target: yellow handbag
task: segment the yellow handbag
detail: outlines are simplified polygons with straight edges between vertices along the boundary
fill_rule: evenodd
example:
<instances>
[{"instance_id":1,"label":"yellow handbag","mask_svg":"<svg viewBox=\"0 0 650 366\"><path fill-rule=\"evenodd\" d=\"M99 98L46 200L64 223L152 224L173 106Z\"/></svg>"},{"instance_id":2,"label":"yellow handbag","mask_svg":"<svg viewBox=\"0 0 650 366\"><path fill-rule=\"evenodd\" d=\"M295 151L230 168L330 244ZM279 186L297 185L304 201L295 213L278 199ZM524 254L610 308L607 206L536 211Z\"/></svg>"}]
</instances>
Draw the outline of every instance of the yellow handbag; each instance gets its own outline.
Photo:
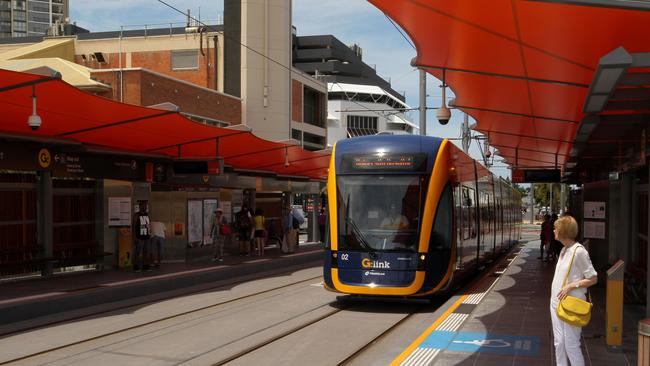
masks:
<instances>
[{"instance_id":1,"label":"yellow handbag","mask_svg":"<svg viewBox=\"0 0 650 366\"><path fill-rule=\"evenodd\" d=\"M589 293L588 294L589 302L576 297L571 296L567 296L558 304L557 311L558 318L572 325L582 327L586 326L589 322L591 317L591 309L593 305ZM562 286L563 288L565 286L577 248L574 251L574 252Z\"/></svg>"}]
</instances>

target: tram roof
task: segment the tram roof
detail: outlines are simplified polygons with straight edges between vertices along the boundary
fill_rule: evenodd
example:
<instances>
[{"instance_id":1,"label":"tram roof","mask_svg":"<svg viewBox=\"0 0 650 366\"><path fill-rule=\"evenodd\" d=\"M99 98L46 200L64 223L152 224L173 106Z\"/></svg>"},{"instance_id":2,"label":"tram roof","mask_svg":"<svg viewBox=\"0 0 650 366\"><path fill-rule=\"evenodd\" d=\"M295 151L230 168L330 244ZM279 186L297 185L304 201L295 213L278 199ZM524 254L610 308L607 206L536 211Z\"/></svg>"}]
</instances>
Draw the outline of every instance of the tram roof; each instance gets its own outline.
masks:
<instances>
[{"instance_id":1,"label":"tram roof","mask_svg":"<svg viewBox=\"0 0 650 366\"><path fill-rule=\"evenodd\" d=\"M132 105L96 96L77 89L58 78L0 69L0 106L2 111L0 126L0 138L30 138L57 143L75 142L94 148L101 147L115 152L136 153L173 159L191 159L212 160L223 157L225 164L237 170L275 174L287 177L322 180L326 179L331 152L327 150L315 152L307 151L295 144L269 141L259 138L246 129L213 127L192 121L177 112ZM29 128L27 121L32 112L32 94L34 90L37 98L37 112L43 121L41 126L36 132Z\"/></svg>"},{"instance_id":2,"label":"tram roof","mask_svg":"<svg viewBox=\"0 0 650 366\"><path fill-rule=\"evenodd\" d=\"M640 141L641 132L648 120L648 108L644 105L650 97L645 86L650 85L650 58L643 52L650 48L647 36L650 32L650 5L639 2L596 0L553 1L501 0L490 1L487 7L484 2L469 0L368 0L398 23L410 36L417 48L417 56L412 62L447 84L455 93L455 107L472 116L477 122L476 130L487 135L491 145L497 148L508 164L521 168L564 168L566 173L577 166L588 168L590 159L602 166L604 160L614 161L621 158L620 145L633 140L645 154L645 144ZM598 124L589 119L589 115L596 115ZM620 59L632 61L621 64Z\"/></svg>"}]
</instances>

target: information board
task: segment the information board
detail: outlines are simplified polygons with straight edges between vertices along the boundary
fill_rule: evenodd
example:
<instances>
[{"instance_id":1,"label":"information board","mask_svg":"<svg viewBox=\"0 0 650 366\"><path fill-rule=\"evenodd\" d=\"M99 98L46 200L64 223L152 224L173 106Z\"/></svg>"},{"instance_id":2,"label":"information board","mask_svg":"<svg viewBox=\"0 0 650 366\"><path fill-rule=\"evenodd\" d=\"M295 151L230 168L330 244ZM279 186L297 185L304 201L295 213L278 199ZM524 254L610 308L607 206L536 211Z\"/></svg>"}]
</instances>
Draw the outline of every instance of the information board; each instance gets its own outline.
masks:
<instances>
[{"instance_id":1,"label":"information board","mask_svg":"<svg viewBox=\"0 0 650 366\"><path fill-rule=\"evenodd\" d=\"M119 227L130 226L132 218L131 203L131 197L108 197L108 214L109 218L108 223L109 227Z\"/></svg>"},{"instance_id":2,"label":"information board","mask_svg":"<svg viewBox=\"0 0 650 366\"><path fill-rule=\"evenodd\" d=\"M196 246L202 244L203 234L203 204L202 200L188 200L188 222L187 226L188 238L188 243L192 246Z\"/></svg>"},{"instance_id":3,"label":"information board","mask_svg":"<svg viewBox=\"0 0 650 366\"><path fill-rule=\"evenodd\" d=\"M605 219L606 215L606 202L595 202L585 201L583 206L584 210L584 215L582 216L586 219Z\"/></svg>"},{"instance_id":4,"label":"information board","mask_svg":"<svg viewBox=\"0 0 650 366\"><path fill-rule=\"evenodd\" d=\"M601 221L589 221L585 220L583 223L583 234L584 238L599 239L606 239L606 229L605 222Z\"/></svg>"},{"instance_id":5,"label":"information board","mask_svg":"<svg viewBox=\"0 0 650 366\"><path fill-rule=\"evenodd\" d=\"M215 212L218 206L218 201L215 199L203 199L203 244L212 244L213 242L211 235L210 237L213 221L215 216Z\"/></svg>"}]
</instances>

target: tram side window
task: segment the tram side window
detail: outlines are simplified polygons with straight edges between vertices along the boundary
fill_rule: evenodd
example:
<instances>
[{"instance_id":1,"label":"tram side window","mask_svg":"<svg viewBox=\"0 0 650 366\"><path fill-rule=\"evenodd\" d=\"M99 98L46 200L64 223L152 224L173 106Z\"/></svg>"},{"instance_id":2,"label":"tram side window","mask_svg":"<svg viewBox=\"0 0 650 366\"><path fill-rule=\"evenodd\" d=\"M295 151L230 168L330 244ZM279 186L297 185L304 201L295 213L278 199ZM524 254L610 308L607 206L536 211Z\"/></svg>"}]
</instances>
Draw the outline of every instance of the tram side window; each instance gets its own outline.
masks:
<instances>
[{"instance_id":1,"label":"tram side window","mask_svg":"<svg viewBox=\"0 0 650 366\"><path fill-rule=\"evenodd\" d=\"M447 184L442 193L436 210L436 214L433 231L430 241L430 247L436 250L446 250L451 247L453 228L453 211L452 190L450 184Z\"/></svg>"},{"instance_id":2,"label":"tram side window","mask_svg":"<svg viewBox=\"0 0 650 366\"><path fill-rule=\"evenodd\" d=\"M459 184L454 188L456 200L455 205L455 211L456 227L460 230L457 230L457 241L460 243L464 238L463 230L464 226L463 209L462 195L463 189Z\"/></svg>"},{"instance_id":3,"label":"tram side window","mask_svg":"<svg viewBox=\"0 0 650 366\"><path fill-rule=\"evenodd\" d=\"M475 212L474 203L474 190L467 187L463 187L462 196L463 213L462 224L463 240L472 238L476 236L475 227Z\"/></svg>"}]
</instances>

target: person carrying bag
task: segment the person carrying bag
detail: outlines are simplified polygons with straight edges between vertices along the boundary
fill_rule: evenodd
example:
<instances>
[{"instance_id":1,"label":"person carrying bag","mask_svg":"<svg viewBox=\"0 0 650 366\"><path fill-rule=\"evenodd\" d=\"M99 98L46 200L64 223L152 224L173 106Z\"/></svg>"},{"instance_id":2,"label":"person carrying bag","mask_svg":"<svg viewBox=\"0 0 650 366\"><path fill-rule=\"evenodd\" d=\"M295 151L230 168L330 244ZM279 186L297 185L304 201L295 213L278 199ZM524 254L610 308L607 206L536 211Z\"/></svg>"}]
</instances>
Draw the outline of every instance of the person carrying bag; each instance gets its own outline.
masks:
<instances>
[{"instance_id":1,"label":"person carrying bag","mask_svg":"<svg viewBox=\"0 0 650 366\"><path fill-rule=\"evenodd\" d=\"M587 291L588 301L583 300L577 297L568 295L558 303L557 314L559 319L575 326L582 327L586 326L590 322L592 305L591 298L589 291ZM578 249L576 245L576 249L574 249L570 264L565 276L562 287L565 287L567 278L568 278L575 254Z\"/></svg>"},{"instance_id":2,"label":"person carrying bag","mask_svg":"<svg viewBox=\"0 0 650 366\"><path fill-rule=\"evenodd\" d=\"M561 242L564 247L560 253L555 270L551 289L550 310L553 332L556 362L557 366L568 366L570 361L571 366L584 366L584 359L580 346L582 326L588 322L587 314L590 314L591 304L585 300L588 287L597 283L597 274L592 264L587 251L582 245L576 242L578 231L578 224L572 216L563 216L554 223L554 233L555 239Z\"/></svg>"}]
</instances>

